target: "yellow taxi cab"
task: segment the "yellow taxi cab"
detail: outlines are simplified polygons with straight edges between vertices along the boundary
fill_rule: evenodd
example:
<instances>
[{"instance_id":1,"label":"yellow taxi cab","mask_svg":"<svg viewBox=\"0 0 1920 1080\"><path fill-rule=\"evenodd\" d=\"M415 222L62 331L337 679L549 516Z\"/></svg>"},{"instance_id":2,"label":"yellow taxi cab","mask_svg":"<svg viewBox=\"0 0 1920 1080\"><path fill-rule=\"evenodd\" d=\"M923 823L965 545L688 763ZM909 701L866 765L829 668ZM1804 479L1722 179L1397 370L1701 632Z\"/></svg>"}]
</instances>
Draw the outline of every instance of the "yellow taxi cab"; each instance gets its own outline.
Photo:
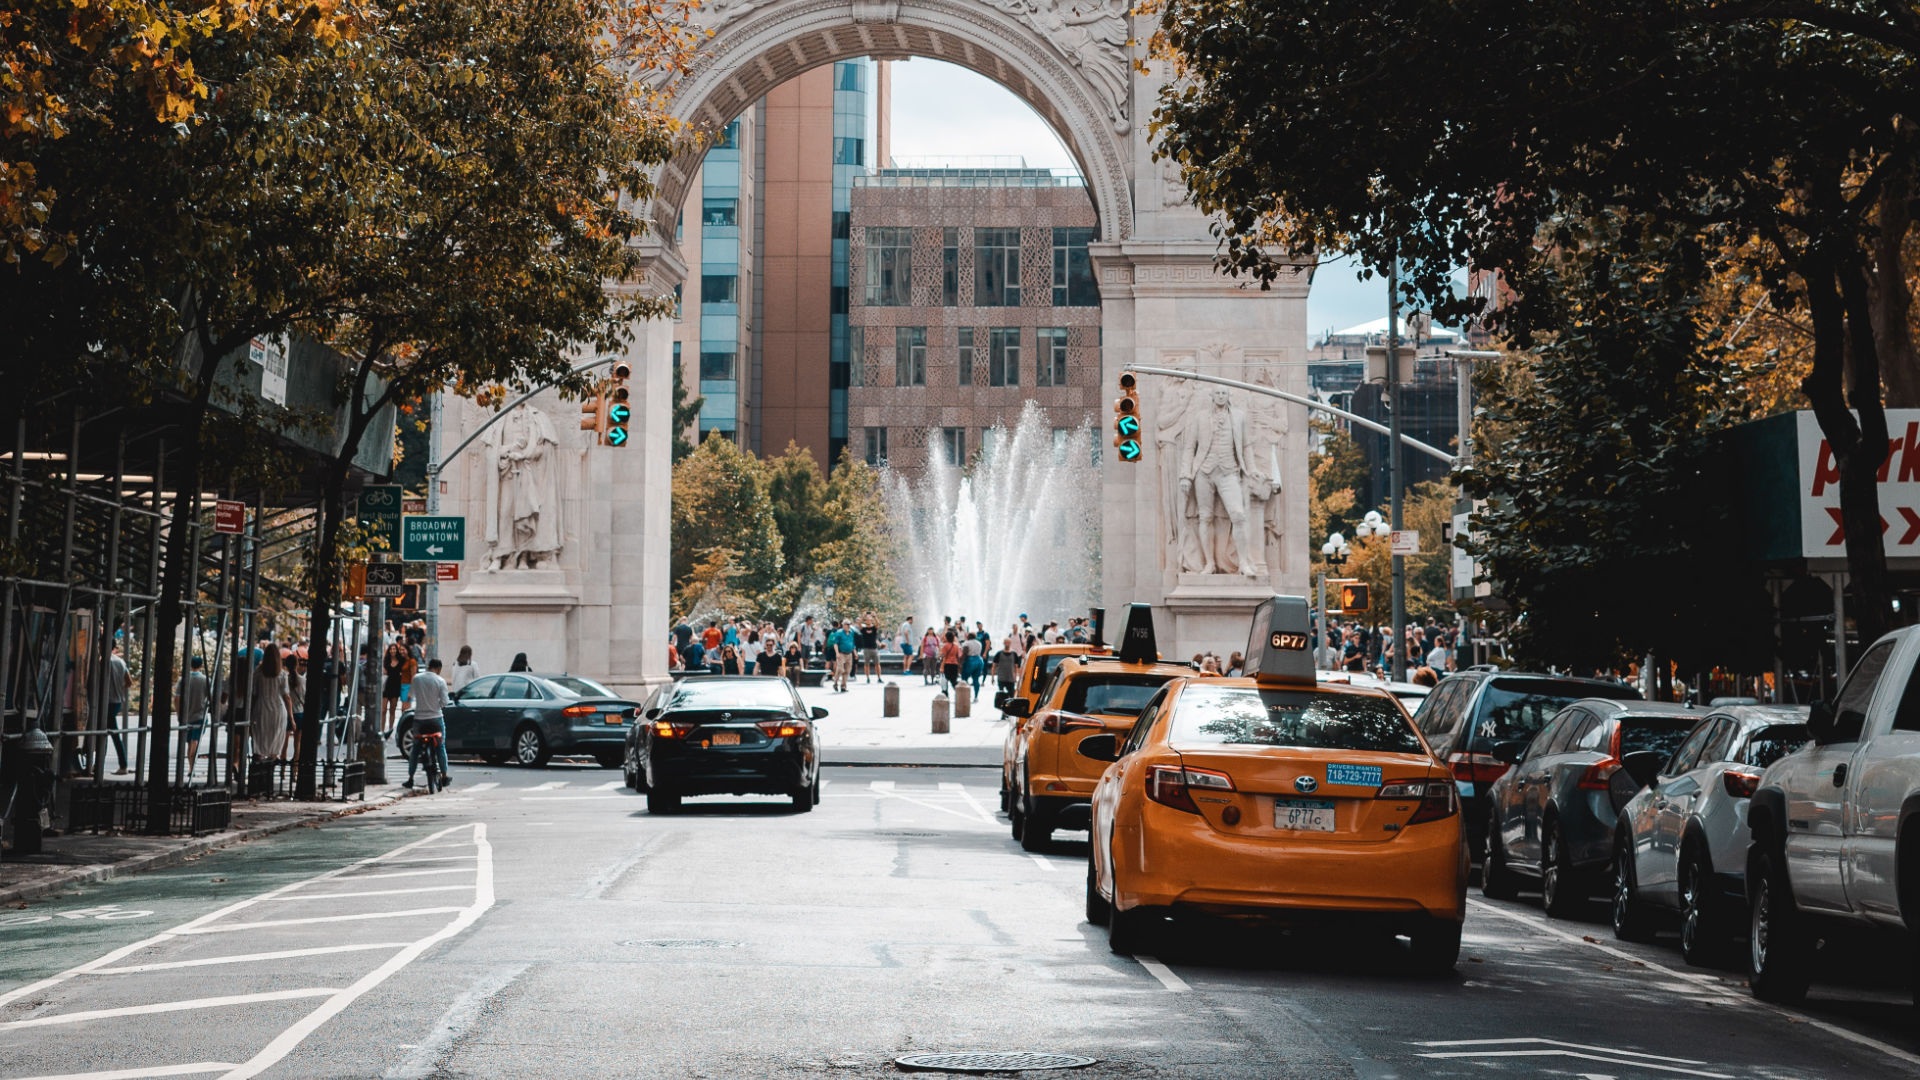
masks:
<instances>
[{"instance_id":1,"label":"yellow taxi cab","mask_svg":"<svg viewBox=\"0 0 1920 1080\"><path fill-rule=\"evenodd\" d=\"M1105 764L1076 753L1082 739L1108 733L1124 737L1132 728L1140 709L1167 681L1195 674L1187 665L1159 662L1149 605L1132 604L1117 654L1102 648L1062 659L1051 679L1030 706L1024 701L1009 704L1013 711L1027 713L1019 731L1010 738L1011 779L1008 811L1012 833L1026 851L1044 850L1056 829L1087 829L1087 805Z\"/></svg>"},{"instance_id":2,"label":"yellow taxi cab","mask_svg":"<svg viewBox=\"0 0 1920 1080\"><path fill-rule=\"evenodd\" d=\"M1129 735L1107 733L1080 741L1079 754L1108 763L1092 798L1086 917L1107 927L1114 952L1137 953L1177 913L1260 918L1280 925L1350 927L1407 936L1416 966L1433 971L1452 969L1458 957L1468 868L1459 799L1447 767L1436 759L1405 711L1384 688L1317 682L1308 649L1308 607L1304 598L1276 596L1256 612L1244 678L1192 678L1170 683L1146 705Z\"/></svg>"},{"instance_id":3,"label":"yellow taxi cab","mask_svg":"<svg viewBox=\"0 0 1920 1080\"><path fill-rule=\"evenodd\" d=\"M1062 643L1035 645L1024 657L1017 681L1012 692L996 695L994 705L1011 719L1003 744L1003 761L1001 791L1001 811L1010 813L1012 808L1011 798L1017 747L1032 710L1032 704L1038 697L1062 660L1070 656L1084 655L1095 647L1087 643ZM1025 701L1024 711L1015 712L1014 701Z\"/></svg>"}]
</instances>

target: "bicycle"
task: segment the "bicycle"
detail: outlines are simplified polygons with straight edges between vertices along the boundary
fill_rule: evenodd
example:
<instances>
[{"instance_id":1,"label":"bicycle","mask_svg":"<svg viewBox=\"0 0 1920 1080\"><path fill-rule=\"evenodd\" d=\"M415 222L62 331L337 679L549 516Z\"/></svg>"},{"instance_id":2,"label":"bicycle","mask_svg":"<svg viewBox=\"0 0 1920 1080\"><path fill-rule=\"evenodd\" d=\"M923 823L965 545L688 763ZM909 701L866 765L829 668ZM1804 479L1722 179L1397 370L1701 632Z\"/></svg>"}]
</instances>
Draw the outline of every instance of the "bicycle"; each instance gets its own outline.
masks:
<instances>
[{"instance_id":1,"label":"bicycle","mask_svg":"<svg viewBox=\"0 0 1920 1080\"><path fill-rule=\"evenodd\" d=\"M427 793L431 794L446 786L449 778L447 773L439 769L438 762L441 758L441 747L444 742L444 732L440 731L418 732L415 736L424 757L427 789Z\"/></svg>"}]
</instances>

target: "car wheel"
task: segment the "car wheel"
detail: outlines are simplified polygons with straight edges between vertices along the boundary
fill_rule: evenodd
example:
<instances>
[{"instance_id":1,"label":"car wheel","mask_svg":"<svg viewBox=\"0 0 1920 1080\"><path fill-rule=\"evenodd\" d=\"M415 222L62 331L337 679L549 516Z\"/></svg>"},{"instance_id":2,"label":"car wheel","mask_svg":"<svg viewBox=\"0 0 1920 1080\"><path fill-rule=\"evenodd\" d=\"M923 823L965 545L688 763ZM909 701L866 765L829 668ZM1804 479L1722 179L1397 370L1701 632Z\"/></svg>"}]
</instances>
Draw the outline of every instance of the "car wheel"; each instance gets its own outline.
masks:
<instances>
[{"instance_id":1,"label":"car wheel","mask_svg":"<svg viewBox=\"0 0 1920 1080\"><path fill-rule=\"evenodd\" d=\"M792 805L793 811L797 813L804 813L812 811L815 801L813 785L806 785L790 790L789 795Z\"/></svg>"},{"instance_id":2,"label":"car wheel","mask_svg":"<svg viewBox=\"0 0 1920 1080\"><path fill-rule=\"evenodd\" d=\"M1749 984L1756 997L1773 1003L1796 1004L1805 998L1810 984L1814 937L1793 900L1785 868L1777 855L1767 849L1758 841L1749 859L1748 884L1750 925Z\"/></svg>"},{"instance_id":3,"label":"car wheel","mask_svg":"<svg viewBox=\"0 0 1920 1080\"><path fill-rule=\"evenodd\" d=\"M1093 859L1090 852L1088 860L1086 880L1085 915L1089 923L1096 926L1107 926L1112 912L1110 903L1098 893Z\"/></svg>"},{"instance_id":4,"label":"car wheel","mask_svg":"<svg viewBox=\"0 0 1920 1080\"><path fill-rule=\"evenodd\" d=\"M1481 889L1484 898L1497 900L1512 900L1519 892L1518 878L1508 865L1505 848L1500 836L1498 815L1497 810L1492 816L1487 835L1487 854L1483 863Z\"/></svg>"},{"instance_id":5,"label":"car wheel","mask_svg":"<svg viewBox=\"0 0 1920 1080\"><path fill-rule=\"evenodd\" d=\"M623 781L626 787L637 792L641 790L639 776L634 768L630 754L622 761Z\"/></svg>"},{"instance_id":6,"label":"car wheel","mask_svg":"<svg viewBox=\"0 0 1920 1080\"><path fill-rule=\"evenodd\" d=\"M822 782L817 771L811 788L811 798L814 805L819 805L822 800Z\"/></svg>"},{"instance_id":7,"label":"car wheel","mask_svg":"<svg viewBox=\"0 0 1920 1080\"><path fill-rule=\"evenodd\" d=\"M396 750L402 759L411 761L412 757L414 740L413 725L409 722L402 722L395 730L393 738Z\"/></svg>"},{"instance_id":8,"label":"car wheel","mask_svg":"<svg viewBox=\"0 0 1920 1080\"><path fill-rule=\"evenodd\" d=\"M680 794L673 792L665 792L656 789L647 792L647 806L650 814L660 815L677 813L681 809L682 799Z\"/></svg>"},{"instance_id":9,"label":"car wheel","mask_svg":"<svg viewBox=\"0 0 1920 1080\"><path fill-rule=\"evenodd\" d=\"M1717 897L1714 892L1713 875L1696 846L1682 858L1679 868L1679 896L1681 904L1681 946L1683 957L1688 964L1699 966L1709 965L1716 961L1727 934Z\"/></svg>"},{"instance_id":10,"label":"car wheel","mask_svg":"<svg viewBox=\"0 0 1920 1080\"><path fill-rule=\"evenodd\" d=\"M1462 923L1449 921L1437 921L1408 935L1413 966L1420 972L1438 975L1452 972L1456 968L1461 945Z\"/></svg>"},{"instance_id":11,"label":"car wheel","mask_svg":"<svg viewBox=\"0 0 1920 1080\"><path fill-rule=\"evenodd\" d=\"M1155 946L1160 934L1165 928L1165 909L1143 905L1124 910L1111 904L1107 922L1109 946L1113 954L1132 955L1147 952ZM1116 900L1119 893L1119 876L1117 866L1114 872Z\"/></svg>"},{"instance_id":12,"label":"car wheel","mask_svg":"<svg viewBox=\"0 0 1920 1080\"><path fill-rule=\"evenodd\" d=\"M1613 885L1611 907L1611 916L1613 931L1616 937L1625 941L1643 943L1653 940L1654 934L1650 914L1637 889L1637 874L1630 841L1623 834L1616 844L1612 867Z\"/></svg>"},{"instance_id":13,"label":"car wheel","mask_svg":"<svg viewBox=\"0 0 1920 1080\"><path fill-rule=\"evenodd\" d=\"M1541 882L1543 908L1548 915L1555 918L1569 918L1582 897L1576 885L1569 858L1557 824L1549 822L1543 831L1541 842L1542 846Z\"/></svg>"},{"instance_id":14,"label":"car wheel","mask_svg":"<svg viewBox=\"0 0 1920 1080\"><path fill-rule=\"evenodd\" d=\"M515 732L513 742L513 755L518 764L525 767L544 767L552 756L544 737L538 728L531 724L524 724Z\"/></svg>"},{"instance_id":15,"label":"car wheel","mask_svg":"<svg viewBox=\"0 0 1920 1080\"><path fill-rule=\"evenodd\" d=\"M1023 851L1035 853L1049 850L1054 829L1051 815L1038 807L1030 807L1022 816L1022 827L1018 838Z\"/></svg>"},{"instance_id":16,"label":"car wheel","mask_svg":"<svg viewBox=\"0 0 1920 1080\"><path fill-rule=\"evenodd\" d=\"M511 757L507 751L485 751L480 754L481 760L487 764L497 766L507 763Z\"/></svg>"}]
</instances>

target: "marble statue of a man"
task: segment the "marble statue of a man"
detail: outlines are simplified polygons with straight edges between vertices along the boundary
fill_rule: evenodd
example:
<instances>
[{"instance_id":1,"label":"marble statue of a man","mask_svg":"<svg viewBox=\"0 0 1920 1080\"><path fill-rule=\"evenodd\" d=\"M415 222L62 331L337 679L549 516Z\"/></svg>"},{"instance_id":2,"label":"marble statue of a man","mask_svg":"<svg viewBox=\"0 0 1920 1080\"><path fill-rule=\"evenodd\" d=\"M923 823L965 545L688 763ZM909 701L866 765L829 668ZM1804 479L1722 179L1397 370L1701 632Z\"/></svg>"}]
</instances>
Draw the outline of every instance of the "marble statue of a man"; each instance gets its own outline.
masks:
<instances>
[{"instance_id":1,"label":"marble statue of a man","mask_svg":"<svg viewBox=\"0 0 1920 1080\"><path fill-rule=\"evenodd\" d=\"M551 420L537 407L522 405L511 412L486 436L487 504L485 540L488 547L488 570L535 569L556 559L564 543L561 516L561 488L557 462L558 440Z\"/></svg>"},{"instance_id":2,"label":"marble statue of a man","mask_svg":"<svg viewBox=\"0 0 1920 1080\"><path fill-rule=\"evenodd\" d=\"M1244 410L1224 388L1211 391L1209 405L1193 418L1186 433L1180 484L1183 494L1191 491L1197 511L1197 531L1204 573L1234 572L1250 577L1260 574L1265 562L1254 539L1249 510L1249 481L1265 484L1265 474L1249 453ZM1236 565L1223 567L1217 557L1213 531L1216 497L1230 524Z\"/></svg>"}]
</instances>

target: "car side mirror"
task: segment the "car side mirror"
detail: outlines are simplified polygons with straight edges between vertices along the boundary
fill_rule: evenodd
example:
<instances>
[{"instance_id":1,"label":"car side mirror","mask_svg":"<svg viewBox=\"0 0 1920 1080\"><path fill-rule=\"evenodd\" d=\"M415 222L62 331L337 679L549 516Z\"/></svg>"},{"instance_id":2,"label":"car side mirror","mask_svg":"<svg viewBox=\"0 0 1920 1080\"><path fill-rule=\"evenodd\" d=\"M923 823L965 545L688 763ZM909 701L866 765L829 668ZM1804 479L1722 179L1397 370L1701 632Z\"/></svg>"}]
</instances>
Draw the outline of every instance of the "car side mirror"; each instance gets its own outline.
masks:
<instances>
[{"instance_id":1,"label":"car side mirror","mask_svg":"<svg viewBox=\"0 0 1920 1080\"><path fill-rule=\"evenodd\" d=\"M1835 733L1835 715L1832 705L1822 699L1811 703L1807 725L1810 736L1816 744L1825 744L1831 742Z\"/></svg>"},{"instance_id":2,"label":"car side mirror","mask_svg":"<svg viewBox=\"0 0 1920 1080\"><path fill-rule=\"evenodd\" d=\"M1496 743L1491 750L1491 757L1510 766L1518 763L1525 757L1528 743L1515 740Z\"/></svg>"},{"instance_id":3,"label":"car side mirror","mask_svg":"<svg viewBox=\"0 0 1920 1080\"><path fill-rule=\"evenodd\" d=\"M811 719L817 720L825 718L829 715L829 711L825 708L816 706L811 709Z\"/></svg>"},{"instance_id":4,"label":"car side mirror","mask_svg":"<svg viewBox=\"0 0 1920 1080\"><path fill-rule=\"evenodd\" d=\"M1012 716L1024 718L1031 716L1032 706L1025 698L1010 698L1003 708L1004 712Z\"/></svg>"},{"instance_id":5,"label":"car side mirror","mask_svg":"<svg viewBox=\"0 0 1920 1080\"><path fill-rule=\"evenodd\" d=\"M1007 710L1007 705L1013 695L1007 692L997 692L993 700L993 704L994 708L1003 712Z\"/></svg>"},{"instance_id":6,"label":"car side mirror","mask_svg":"<svg viewBox=\"0 0 1920 1080\"><path fill-rule=\"evenodd\" d=\"M1082 739L1077 748L1080 755L1096 761L1111 762L1118 759L1119 739L1117 734L1109 734L1092 735Z\"/></svg>"},{"instance_id":7,"label":"car side mirror","mask_svg":"<svg viewBox=\"0 0 1920 1080\"><path fill-rule=\"evenodd\" d=\"M1655 751L1635 751L1623 756L1620 771L1628 774L1636 785L1636 789L1653 785L1666 759L1663 755Z\"/></svg>"}]
</instances>

